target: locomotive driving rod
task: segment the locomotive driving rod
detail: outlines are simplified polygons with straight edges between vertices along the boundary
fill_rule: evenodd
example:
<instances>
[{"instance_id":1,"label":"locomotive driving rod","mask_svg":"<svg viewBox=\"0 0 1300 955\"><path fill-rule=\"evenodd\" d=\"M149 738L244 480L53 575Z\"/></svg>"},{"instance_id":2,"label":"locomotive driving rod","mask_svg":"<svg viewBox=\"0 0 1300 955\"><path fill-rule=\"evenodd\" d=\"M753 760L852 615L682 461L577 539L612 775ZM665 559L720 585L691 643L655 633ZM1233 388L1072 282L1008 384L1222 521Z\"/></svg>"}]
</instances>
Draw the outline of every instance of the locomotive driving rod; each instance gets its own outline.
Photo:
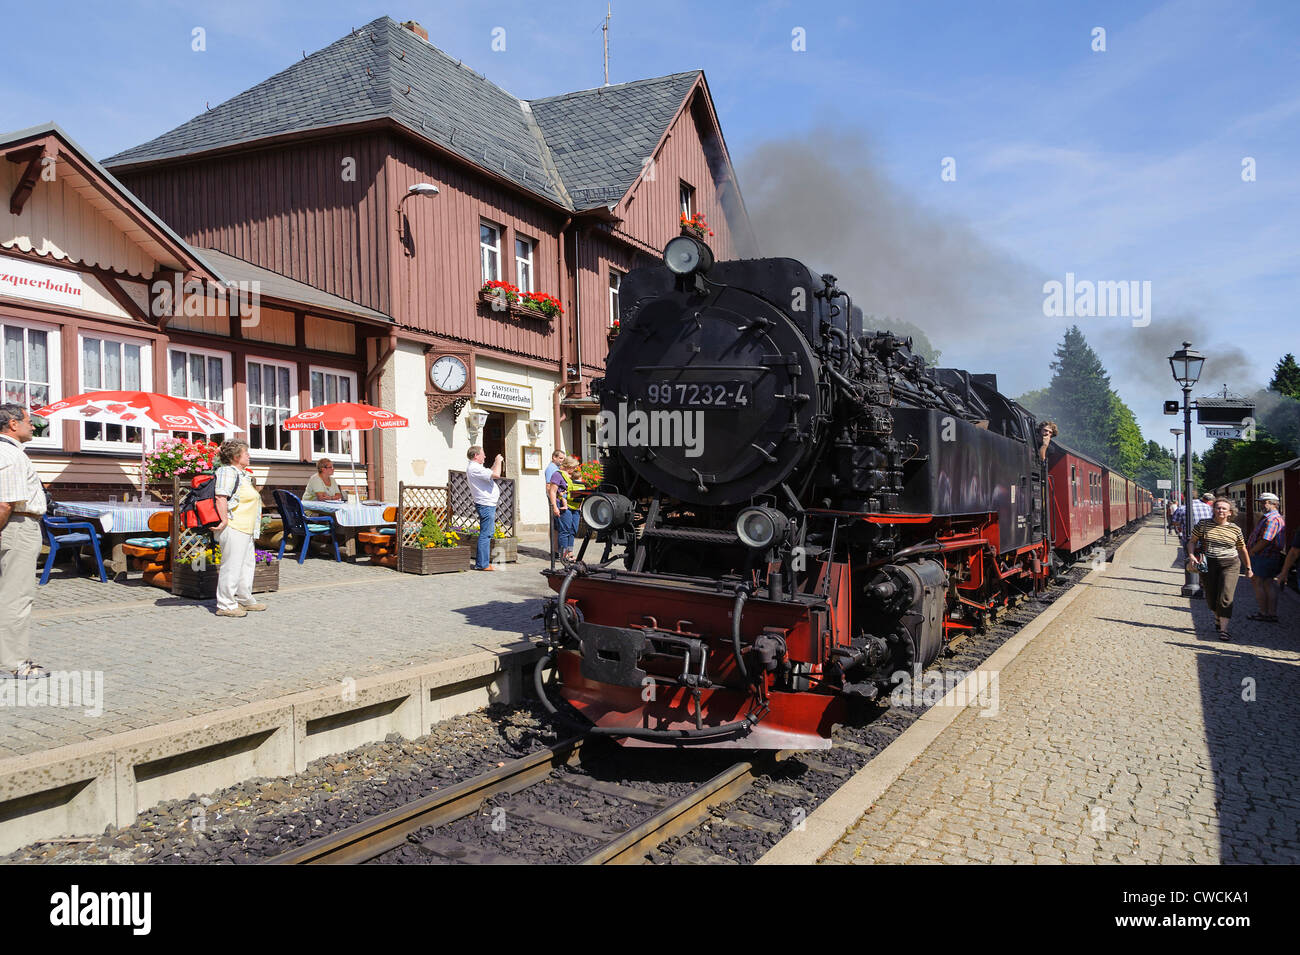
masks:
<instances>
[{"instance_id":1,"label":"locomotive driving rod","mask_svg":"<svg viewBox=\"0 0 1300 955\"><path fill-rule=\"evenodd\" d=\"M746 735L760 722L767 711L765 706L762 711L745 717L738 721L700 729L658 730L641 727L604 727L592 725L584 728L589 735L615 738L622 737L667 742L688 742L732 735ZM555 655L552 651L539 660L534 670L534 688L540 702L552 716L570 723L575 722L550 702L545 689L543 671L554 659Z\"/></svg>"}]
</instances>

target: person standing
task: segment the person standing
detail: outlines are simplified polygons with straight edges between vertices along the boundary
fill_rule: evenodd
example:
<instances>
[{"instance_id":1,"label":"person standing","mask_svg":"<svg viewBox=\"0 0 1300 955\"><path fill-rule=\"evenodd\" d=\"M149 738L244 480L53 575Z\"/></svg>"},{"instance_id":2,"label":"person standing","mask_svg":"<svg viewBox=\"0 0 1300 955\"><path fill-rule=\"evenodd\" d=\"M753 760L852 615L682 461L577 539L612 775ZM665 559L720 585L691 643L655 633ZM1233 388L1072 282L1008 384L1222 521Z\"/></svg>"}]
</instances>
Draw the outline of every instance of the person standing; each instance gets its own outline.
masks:
<instances>
[{"instance_id":1,"label":"person standing","mask_svg":"<svg viewBox=\"0 0 1300 955\"><path fill-rule=\"evenodd\" d=\"M16 403L0 403L0 679L36 679L49 677L49 670L30 659L30 616L36 588L36 565L41 546L41 519L46 513L46 498L35 467L21 446L33 438L34 429L27 409Z\"/></svg>"},{"instance_id":2,"label":"person standing","mask_svg":"<svg viewBox=\"0 0 1300 955\"><path fill-rule=\"evenodd\" d=\"M546 489L552 515L552 524L556 541L556 551L553 556L572 560L575 525L570 523L572 514L568 499L568 482L565 478L565 472L557 465L547 482ZM562 455L560 464L565 460Z\"/></svg>"},{"instance_id":3,"label":"person standing","mask_svg":"<svg viewBox=\"0 0 1300 955\"><path fill-rule=\"evenodd\" d=\"M221 550L216 597L218 617L244 617L248 611L265 611L266 605L255 600L251 592L255 568L255 541L260 525L262 502L250 468L249 444L237 438L223 442L218 453L221 464L216 473L215 503L221 522L213 531Z\"/></svg>"},{"instance_id":4,"label":"person standing","mask_svg":"<svg viewBox=\"0 0 1300 955\"><path fill-rule=\"evenodd\" d=\"M1258 499L1263 505L1264 513L1249 537L1247 545L1253 557L1253 566L1256 570L1252 583L1260 612L1249 615L1248 619L1265 622L1277 622L1278 588L1275 579L1278 575L1283 561L1283 545L1285 541L1285 519L1278 509L1279 499L1275 494L1266 492L1259 495Z\"/></svg>"},{"instance_id":5,"label":"person standing","mask_svg":"<svg viewBox=\"0 0 1300 955\"><path fill-rule=\"evenodd\" d=\"M495 480L501 476L504 460L503 455L497 454L491 470L484 465L486 456L482 446L469 447L467 454L468 460L466 475L479 518L480 526L473 569L480 571L494 571L498 569L491 563L491 542L495 527L495 514L500 495L500 489Z\"/></svg>"},{"instance_id":6,"label":"person standing","mask_svg":"<svg viewBox=\"0 0 1300 955\"><path fill-rule=\"evenodd\" d=\"M556 449L551 456L550 462L544 470L544 481L549 484L552 478L561 468L566 456L565 452Z\"/></svg>"},{"instance_id":7,"label":"person standing","mask_svg":"<svg viewBox=\"0 0 1300 955\"><path fill-rule=\"evenodd\" d=\"M1243 566L1248 579L1253 576L1250 554L1240 527L1229 519L1234 516L1235 506L1228 498L1220 498L1214 502L1211 519L1202 521L1193 528L1190 543L1188 569L1194 572L1199 570L1197 556L1203 549L1206 554L1206 570L1201 573L1201 585L1206 601L1215 617L1216 627L1219 637L1226 641L1231 639L1228 629L1239 574Z\"/></svg>"}]
</instances>

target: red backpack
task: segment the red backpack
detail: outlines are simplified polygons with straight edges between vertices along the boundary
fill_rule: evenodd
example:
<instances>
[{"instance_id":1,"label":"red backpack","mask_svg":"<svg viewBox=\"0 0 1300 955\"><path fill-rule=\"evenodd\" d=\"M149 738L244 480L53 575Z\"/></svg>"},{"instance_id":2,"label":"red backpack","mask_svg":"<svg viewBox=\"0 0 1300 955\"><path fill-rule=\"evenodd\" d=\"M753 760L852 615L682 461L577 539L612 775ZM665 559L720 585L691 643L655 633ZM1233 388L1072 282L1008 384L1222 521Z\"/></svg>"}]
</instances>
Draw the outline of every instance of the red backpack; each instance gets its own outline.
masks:
<instances>
[{"instance_id":1,"label":"red backpack","mask_svg":"<svg viewBox=\"0 0 1300 955\"><path fill-rule=\"evenodd\" d=\"M191 479L191 489L186 494L180 513L180 526L190 529L212 528L217 526L222 522L215 503L216 493L216 482L213 475L197 475ZM230 496L235 497L243 477L236 469L237 478L235 487Z\"/></svg>"}]
</instances>

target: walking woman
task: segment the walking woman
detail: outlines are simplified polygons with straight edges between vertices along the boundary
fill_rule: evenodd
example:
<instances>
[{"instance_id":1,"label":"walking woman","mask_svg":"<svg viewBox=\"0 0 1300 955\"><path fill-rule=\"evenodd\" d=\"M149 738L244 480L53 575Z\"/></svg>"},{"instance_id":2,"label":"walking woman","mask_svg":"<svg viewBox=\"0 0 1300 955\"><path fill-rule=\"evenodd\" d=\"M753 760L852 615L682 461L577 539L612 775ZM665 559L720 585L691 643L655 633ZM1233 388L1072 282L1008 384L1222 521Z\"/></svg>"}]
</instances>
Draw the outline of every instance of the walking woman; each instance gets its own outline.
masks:
<instances>
[{"instance_id":1,"label":"walking woman","mask_svg":"<svg viewBox=\"0 0 1300 955\"><path fill-rule=\"evenodd\" d=\"M249 611L266 611L266 605L255 601L251 591L255 567L255 539L260 523L262 500L250 470L249 445L245 440L235 438L223 442L219 450L221 465L215 474L216 490L215 502L221 522L213 531L221 552L216 596L218 616L243 617Z\"/></svg>"},{"instance_id":2,"label":"walking woman","mask_svg":"<svg viewBox=\"0 0 1300 955\"><path fill-rule=\"evenodd\" d=\"M1201 574L1201 583L1205 598L1215 618L1218 635L1224 641L1231 639L1228 629L1238 577L1243 567L1247 578L1252 578L1251 556L1246 547L1245 539L1240 527L1230 519L1235 515L1236 507L1229 498L1221 497L1214 502L1211 519L1201 521L1193 528L1190 545L1189 569L1196 571L1200 552L1205 552L1207 568Z\"/></svg>"}]
</instances>

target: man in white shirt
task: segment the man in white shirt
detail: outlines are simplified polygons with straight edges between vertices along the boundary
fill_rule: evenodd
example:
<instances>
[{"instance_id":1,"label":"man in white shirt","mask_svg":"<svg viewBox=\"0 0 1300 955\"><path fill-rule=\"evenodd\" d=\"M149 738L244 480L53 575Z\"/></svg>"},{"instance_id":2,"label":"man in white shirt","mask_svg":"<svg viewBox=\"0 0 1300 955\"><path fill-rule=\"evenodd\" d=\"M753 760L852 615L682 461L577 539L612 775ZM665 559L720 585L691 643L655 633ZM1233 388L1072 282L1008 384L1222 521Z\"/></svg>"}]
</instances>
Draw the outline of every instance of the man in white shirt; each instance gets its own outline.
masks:
<instances>
[{"instance_id":1,"label":"man in white shirt","mask_svg":"<svg viewBox=\"0 0 1300 955\"><path fill-rule=\"evenodd\" d=\"M21 446L32 439L34 430L27 410L18 403L0 403L0 679L36 679L48 677L50 672L29 658L30 616L36 588L35 569L42 542L41 520L46 510L46 498L37 471Z\"/></svg>"},{"instance_id":2,"label":"man in white shirt","mask_svg":"<svg viewBox=\"0 0 1300 955\"><path fill-rule=\"evenodd\" d=\"M483 571L495 571L496 567L491 564L491 542L495 527L495 514L501 491L494 481L501 476L504 456L498 453L490 470L484 464L486 456L482 446L473 446L468 449L467 479L480 521L480 530L478 538L476 556L473 569Z\"/></svg>"}]
</instances>

